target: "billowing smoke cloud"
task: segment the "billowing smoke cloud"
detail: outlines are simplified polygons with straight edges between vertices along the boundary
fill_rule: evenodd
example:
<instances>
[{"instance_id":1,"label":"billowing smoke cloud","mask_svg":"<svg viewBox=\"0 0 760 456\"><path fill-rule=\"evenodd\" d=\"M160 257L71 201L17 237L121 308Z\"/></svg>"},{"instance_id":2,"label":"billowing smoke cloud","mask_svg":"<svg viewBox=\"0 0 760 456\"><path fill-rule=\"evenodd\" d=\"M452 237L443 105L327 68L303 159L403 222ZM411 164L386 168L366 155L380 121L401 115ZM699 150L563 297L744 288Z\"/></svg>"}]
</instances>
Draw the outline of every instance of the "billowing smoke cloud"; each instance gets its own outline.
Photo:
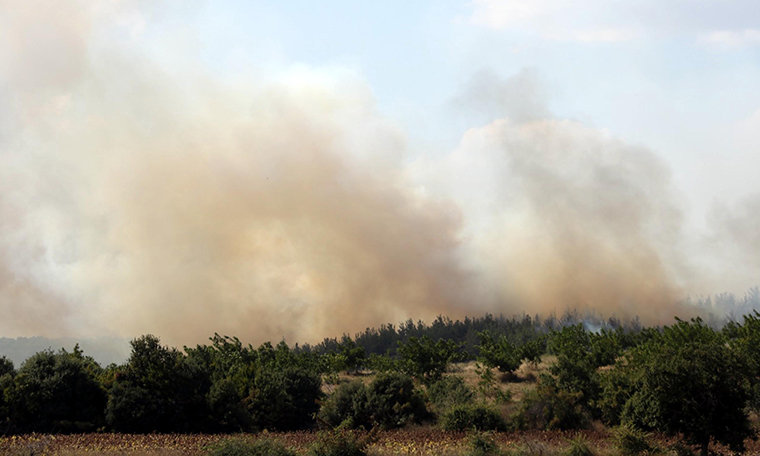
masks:
<instances>
[{"instance_id":1,"label":"billowing smoke cloud","mask_svg":"<svg viewBox=\"0 0 760 456\"><path fill-rule=\"evenodd\" d=\"M685 293L686 261L680 251L681 214L667 167L646 149L630 146L575 122L551 120L542 102L514 94L526 87L541 95L529 72L496 89L513 120L502 119L468 132L457 150L445 159L423 159L409 166L403 132L376 111L370 91L360 77L344 70L291 68L272 78L259 76L225 81L192 61L185 72L164 68L157 59L135 55L120 46L144 26L140 10L130 2L99 3L71 2L47 9L29 2L0 2L2 38L0 96L9 101L0 107L0 330L5 335L134 335L153 332L176 344L200 342L214 332L237 335L254 343L269 339L310 340L400 319L493 312L544 312L585 306L620 315L638 314L648 320L665 320L685 310L676 304ZM472 91L489 83L490 76L475 81Z\"/></svg>"},{"instance_id":2,"label":"billowing smoke cloud","mask_svg":"<svg viewBox=\"0 0 760 456\"><path fill-rule=\"evenodd\" d=\"M460 220L457 208L417 194L403 170L404 140L398 129L375 113L368 89L354 77L297 69L277 83L237 84L234 88L207 77L183 77L179 84L143 59L83 52L88 27L79 27L79 10L52 29L40 24L45 33L24 28L30 9L4 4L14 16L9 63L15 69L4 82L19 97L6 116L20 121L2 141L2 292L3 332L21 334L79 333L108 330L127 335L154 332L176 342L200 341L215 331L256 340L287 338L311 339L413 315L426 318L461 307L468 292L468 275L456 260Z\"/></svg>"},{"instance_id":3,"label":"billowing smoke cloud","mask_svg":"<svg viewBox=\"0 0 760 456\"><path fill-rule=\"evenodd\" d=\"M663 321L686 311L676 304L683 292L678 286L683 263L678 252L682 216L670 183L670 174L666 166L646 149L626 145L601 132L571 121L549 120L520 123L506 119L467 132L458 150L450 156L443 172L445 186L452 186L466 212L465 219L471 221L470 234L485 276L507 301L522 303L532 310L561 312L568 308L591 308L624 316L640 315L648 321Z\"/></svg>"}]
</instances>

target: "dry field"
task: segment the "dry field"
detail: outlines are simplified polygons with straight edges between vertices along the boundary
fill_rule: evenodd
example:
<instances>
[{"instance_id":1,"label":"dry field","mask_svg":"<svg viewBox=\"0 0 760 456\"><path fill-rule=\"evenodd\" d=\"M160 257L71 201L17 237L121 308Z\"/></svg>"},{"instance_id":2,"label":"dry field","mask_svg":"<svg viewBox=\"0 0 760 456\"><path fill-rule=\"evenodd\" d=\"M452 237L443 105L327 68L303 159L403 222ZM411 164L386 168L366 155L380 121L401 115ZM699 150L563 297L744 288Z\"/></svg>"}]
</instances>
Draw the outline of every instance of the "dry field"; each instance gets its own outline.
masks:
<instances>
[{"instance_id":1,"label":"dry field","mask_svg":"<svg viewBox=\"0 0 760 456\"><path fill-rule=\"evenodd\" d=\"M54 455L68 456L79 455L109 455L154 456L205 455L204 447L229 436L211 435L175 435L82 434L78 435L28 435L12 437L0 437L0 454L9 456ZM462 433L446 432L431 428L413 428L397 431L380 432L377 440L369 449L370 456L414 455L427 456L454 456L467 454L467 436ZM501 449L513 456L541 456L564 455L569 445L568 441L581 434L588 440L590 448L599 456L612 456L618 454L609 434L604 431L561 432L557 431L548 432L532 431L497 434L496 439ZM317 435L312 432L295 432L291 433L266 433L255 435L235 436L240 438L253 439L265 437L273 437L304 454ZM760 455L760 444L749 441L747 454ZM658 438L661 447L665 447L674 442Z\"/></svg>"}]
</instances>

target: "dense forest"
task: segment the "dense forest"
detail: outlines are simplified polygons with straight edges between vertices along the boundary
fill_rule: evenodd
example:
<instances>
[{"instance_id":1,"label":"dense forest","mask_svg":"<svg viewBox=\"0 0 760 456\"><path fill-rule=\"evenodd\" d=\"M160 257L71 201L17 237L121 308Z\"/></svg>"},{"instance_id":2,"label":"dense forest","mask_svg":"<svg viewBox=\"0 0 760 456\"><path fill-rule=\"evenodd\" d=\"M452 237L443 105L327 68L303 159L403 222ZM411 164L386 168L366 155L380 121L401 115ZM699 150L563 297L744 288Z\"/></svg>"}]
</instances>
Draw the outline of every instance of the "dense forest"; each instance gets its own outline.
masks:
<instances>
[{"instance_id":1,"label":"dense forest","mask_svg":"<svg viewBox=\"0 0 760 456\"><path fill-rule=\"evenodd\" d=\"M449 430L581 429L595 423L642 431L655 430L680 437L706 451L712 441L740 451L746 439L755 435L750 418L760 407L760 314L755 313L717 327L698 318L662 327L643 327L638 320L601 319L588 314L568 313L561 317L487 316L456 321L441 316L429 325L409 321L398 326L388 325L314 345L263 344L256 348L233 337L214 335L209 344L179 349L164 346L156 336L146 335L131 341L131 355L125 364L102 367L80 349L38 352L16 368L7 358L0 358L0 428L1 433L153 432L206 433L327 428L384 429L403 427L411 423L427 423ZM476 383L468 383L457 371L466 360L475 360ZM504 385L514 381L533 384L518 401ZM541 363L547 368L530 370Z\"/></svg>"}]
</instances>

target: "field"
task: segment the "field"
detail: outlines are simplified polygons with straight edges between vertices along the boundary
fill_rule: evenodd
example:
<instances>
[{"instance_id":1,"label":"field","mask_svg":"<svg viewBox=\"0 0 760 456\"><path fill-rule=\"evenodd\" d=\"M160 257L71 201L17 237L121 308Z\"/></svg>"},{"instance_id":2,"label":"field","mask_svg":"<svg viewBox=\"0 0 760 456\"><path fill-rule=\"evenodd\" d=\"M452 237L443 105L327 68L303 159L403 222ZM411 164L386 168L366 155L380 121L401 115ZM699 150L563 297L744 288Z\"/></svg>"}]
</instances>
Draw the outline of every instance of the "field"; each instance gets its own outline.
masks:
<instances>
[{"instance_id":1,"label":"field","mask_svg":"<svg viewBox=\"0 0 760 456\"><path fill-rule=\"evenodd\" d=\"M208 454L209 445L231 438L253 441L264 438L276 439L300 454L306 455L310 446L318 439L317 431L306 431L281 433L264 431L256 434L217 435L211 434L150 434L138 435L103 432L99 433L62 435L32 434L0 437L0 455L16 456L51 455L149 455L156 456ZM616 445L613 432L600 423L593 423L591 429L580 431L521 431L490 434L504 455L515 456L533 456L570 455L571 441L579 438L585 441L594 456L617 456L622 454ZM404 429L378 432L368 449L369 456L411 455L429 456L437 455L452 456L471 454L469 443L471 436L462 432L447 432L432 424L416 426L408 426ZM496 377L490 386L509 393L510 400L499 407L505 415L510 414L528 392L535 387L537 378L556 362L556 356L544 355L538 364L524 363L513 375ZM476 362L452 364L444 375L461 377L474 390L483 386ZM369 384L376 375L366 372L335 376L323 384L323 392L331 394L339 383L360 379ZM653 454L680 456L690 453L673 449L678 440L658 435L651 435L651 441L659 451ZM760 455L760 441L747 441L747 454ZM731 454L727 449L713 444L711 448L716 454ZM755 426L758 420L753 415Z\"/></svg>"},{"instance_id":2,"label":"field","mask_svg":"<svg viewBox=\"0 0 760 456\"><path fill-rule=\"evenodd\" d=\"M176 435L81 434L77 435L29 435L0 438L0 453L11 455L75 455L79 454L100 455L203 455L205 446L231 436L205 435ZM377 440L370 448L370 455L455 455L465 453L467 445L467 434L442 431L430 428L415 428L406 430L381 432ZM544 455L561 453L568 445L568 439L578 436L578 432L527 432L523 433L502 433L495 437L502 449L521 450L526 454ZM317 435L312 432L281 433L236 436L241 438L254 439L263 437L273 437L304 453ZM583 434L597 454L610 454L614 451L607 433L596 431L584 431Z\"/></svg>"},{"instance_id":3,"label":"field","mask_svg":"<svg viewBox=\"0 0 760 456\"><path fill-rule=\"evenodd\" d=\"M28 435L0 438L0 454L10 456L53 455L70 456L83 454L90 455L130 455L137 456L202 455L206 453L204 449L208 445L232 436L208 435L180 435L176 434L152 435L103 434L59 435ZM533 456L566 455L571 439L582 436L587 440L590 448L597 456L618 455L611 434L603 430L590 431L540 431L501 433L496 435L496 440L500 448L509 454L517 456ZM431 428L413 428L403 430L382 432L369 449L369 456L414 455L426 456L443 455L453 456L467 454L467 434L446 432ZM304 455L316 437L316 432L295 432L291 433L265 433L254 435L237 435L232 437L252 440L271 437L279 440ZM760 455L760 443L748 441L747 454ZM658 445L664 449L673 444L672 440L657 438ZM671 451L662 454L676 454Z\"/></svg>"}]
</instances>

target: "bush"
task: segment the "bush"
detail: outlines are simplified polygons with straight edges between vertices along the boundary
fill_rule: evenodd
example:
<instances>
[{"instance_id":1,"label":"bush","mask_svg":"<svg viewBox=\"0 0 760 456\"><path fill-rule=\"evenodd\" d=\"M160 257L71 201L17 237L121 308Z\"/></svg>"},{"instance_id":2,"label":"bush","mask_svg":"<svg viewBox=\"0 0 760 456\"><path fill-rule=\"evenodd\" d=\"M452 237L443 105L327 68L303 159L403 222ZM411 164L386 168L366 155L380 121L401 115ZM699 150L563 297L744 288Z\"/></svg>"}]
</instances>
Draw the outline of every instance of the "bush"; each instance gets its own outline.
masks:
<instances>
[{"instance_id":1,"label":"bush","mask_svg":"<svg viewBox=\"0 0 760 456\"><path fill-rule=\"evenodd\" d=\"M440 339L436 342L424 335L420 338L412 337L404 344L399 341L397 351L401 359L399 367L404 372L424 382L430 382L439 380L449 364L461 358L459 352L462 346L454 341Z\"/></svg>"},{"instance_id":2,"label":"bush","mask_svg":"<svg viewBox=\"0 0 760 456\"><path fill-rule=\"evenodd\" d=\"M301 429L307 426L313 422L313 417L319 410L319 401L322 397L321 386L321 379L319 375L300 368L289 368L281 371L265 370L258 373L254 381L253 397L250 404L255 425L263 429L274 429L282 431Z\"/></svg>"},{"instance_id":3,"label":"bush","mask_svg":"<svg viewBox=\"0 0 760 456\"><path fill-rule=\"evenodd\" d=\"M372 419L374 423L384 428L393 428L402 427L411 422L420 422L429 416L423 399L416 388L410 376L397 373L384 373L378 375L370 385L367 392L368 408L372 414Z\"/></svg>"},{"instance_id":4,"label":"bush","mask_svg":"<svg viewBox=\"0 0 760 456\"><path fill-rule=\"evenodd\" d=\"M575 438L569 441L570 445L566 451L566 456L594 456L593 452L590 448L586 439L581 434Z\"/></svg>"},{"instance_id":5,"label":"bush","mask_svg":"<svg viewBox=\"0 0 760 456\"><path fill-rule=\"evenodd\" d=\"M366 449L373 435L371 434L365 438L361 438L356 432L344 428L340 428L332 431L323 431L318 434L316 442L311 447L308 454L311 456L366 456Z\"/></svg>"},{"instance_id":6,"label":"bush","mask_svg":"<svg viewBox=\"0 0 760 456\"><path fill-rule=\"evenodd\" d=\"M102 426L104 421L104 411L107 399L106 393L98 383L93 370L98 367L90 358L84 357L77 347L73 353L45 351L36 354L26 360L13 378L6 373L3 381L9 414L12 422L24 431L49 432L91 432Z\"/></svg>"},{"instance_id":7,"label":"bush","mask_svg":"<svg viewBox=\"0 0 760 456\"><path fill-rule=\"evenodd\" d=\"M444 429L448 431L487 430L501 431L506 430L506 424L499 412L490 407L480 404L467 404L453 407L443 415L442 422Z\"/></svg>"},{"instance_id":8,"label":"bush","mask_svg":"<svg viewBox=\"0 0 760 456\"><path fill-rule=\"evenodd\" d=\"M468 438L467 442L468 448L467 456L498 456L502 454L492 434L483 432L473 432Z\"/></svg>"},{"instance_id":9,"label":"bush","mask_svg":"<svg viewBox=\"0 0 760 456\"><path fill-rule=\"evenodd\" d=\"M621 426L615 429L614 436L615 444L622 456L635 456L643 454L651 454L659 452L649 444L646 433L632 426Z\"/></svg>"},{"instance_id":10,"label":"bush","mask_svg":"<svg viewBox=\"0 0 760 456\"><path fill-rule=\"evenodd\" d=\"M621 414L621 421L646 430L650 429L660 431L673 436L680 435L687 443L699 445L702 456L708 456L711 441L724 444L734 451L743 451L746 438L755 437L755 431L751 427L745 408L750 397L747 387L747 360L728 345L722 335L705 324L699 318L688 322L679 320L672 327L664 327L661 332L645 343L628 352L625 361L615 367L628 375L628 395Z\"/></svg>"},{"instance_id":11,"label":"bush","mask_svg":"<svg viewBox=\"0 0 760 456\"><path fill-rule=\"evenodd\" d=\"M553 383L551 377L542 377L535 390L528 392L520 404L520 408L514 417L514 423L517 428L524 429L581 429L588 426L589 418L580 404L581 393L575 393L558 389Z\"/></svg>"},{"instance_id":12,"label":"bush","mask_svg":"<svg viewBox=\"0 0 760 456\"><path fill-rule=\"evenodd\" d=\"M444 410L456 405L460 405L470 403L474 397L473 391L469 388L461 377L457 376L447 376L429 386L427 390L428 399L431 403L440 410Z\"/></svg>"},{"instance_id":13,"label":"bush","mask_svg":"<svg viewBox=\"0 0 760 456\"><path fill-rule=\"evenodd\" d=\"M213 384L207 396L207 402L211 417L210 425L214 431L223 432L238 432L250 430L252 426L252 421L251 416L246 409L234 384L230 379L223 379Z\"/></svg>"},{"instance_id":14,"label":"bush","mask_svg":"<svg viewBox=\"0 0 760 456\"><path fill-rule=\"evenodd\" d=\"M357 380L339 386L331 396L326 400L318 416L328 424L334 427L343 424L348 427L353 428L368 428L372 426L372 419L371 412L368 407L368 396L367 389L361 380Z\"/></svg>"},{"instance_id":15,"label":"bush","mask_svg":"<svg viewBox=\"0 0 760 456\"><path fill-rule=\"evenodd\" d=\"M262 439L253 442L239 438L230 438L211 445L205 448L210 456L296 456L296 453L286 447L279 441L272 439Z\"/></svg>"}]
</instances>

